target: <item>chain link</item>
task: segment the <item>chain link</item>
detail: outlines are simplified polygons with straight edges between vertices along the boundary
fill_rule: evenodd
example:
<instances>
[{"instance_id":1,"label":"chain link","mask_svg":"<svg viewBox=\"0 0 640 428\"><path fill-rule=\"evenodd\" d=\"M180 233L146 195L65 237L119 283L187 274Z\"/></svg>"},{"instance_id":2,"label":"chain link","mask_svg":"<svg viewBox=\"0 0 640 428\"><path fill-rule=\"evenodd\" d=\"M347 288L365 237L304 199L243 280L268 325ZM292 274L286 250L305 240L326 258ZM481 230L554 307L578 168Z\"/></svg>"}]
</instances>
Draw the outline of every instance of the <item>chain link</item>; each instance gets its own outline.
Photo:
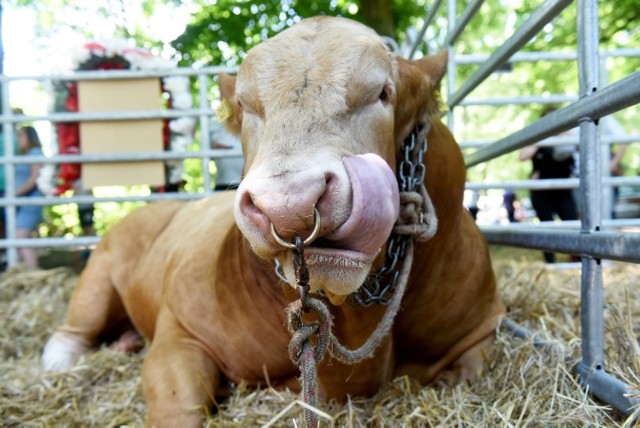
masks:
<instances>
[{"instance_id":1,"label":"chain link","mask_svg":"<svg viewBox=\"0 0 640 428\"><path fill-rule=\"evenodd\" d=\"M377 304L387 306L396 289L399 276L399 264L404 260L405 252L410 236L392 233L388 241L383 266L373 275L367 278L361 287L349 296L350 303L354 306L368 307ZM427 136L428 129L423 125L417 125L412 132L405 140L403 144L403 159L398 163L397 174L400 192L414 192L424 181L426 173L426 167L423 161L424 156L427 150Z\"/></svg>"}]
</instances>

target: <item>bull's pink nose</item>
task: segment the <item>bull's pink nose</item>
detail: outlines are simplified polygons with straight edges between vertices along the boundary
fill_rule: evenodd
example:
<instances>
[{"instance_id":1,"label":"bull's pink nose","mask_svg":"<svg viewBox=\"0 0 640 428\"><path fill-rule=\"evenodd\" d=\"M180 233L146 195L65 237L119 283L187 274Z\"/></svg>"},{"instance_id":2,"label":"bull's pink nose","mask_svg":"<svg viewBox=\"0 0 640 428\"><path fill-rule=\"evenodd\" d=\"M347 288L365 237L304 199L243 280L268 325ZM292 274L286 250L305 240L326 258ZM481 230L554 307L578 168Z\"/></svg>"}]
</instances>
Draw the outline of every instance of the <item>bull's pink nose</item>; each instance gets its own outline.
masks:
<instances>
[{"instance_id":1,"label":"bull's pink nose","mask_svg":"<svg viewBox=\"0 0 640 428\"><path fill-rule=\"evenodd\" d=\"M280 236L287 241L292 241L296 233L305 238L310 235L315 226L314 209L318 209L321 218L325 217L328 222L327 202L334 188L335 176L329 173L307 173L303 172L287 177L247 177L238 189L238 207L242 215L265 236L270 234L270 224L272 224Z\"/></svg>"}]
</instances>

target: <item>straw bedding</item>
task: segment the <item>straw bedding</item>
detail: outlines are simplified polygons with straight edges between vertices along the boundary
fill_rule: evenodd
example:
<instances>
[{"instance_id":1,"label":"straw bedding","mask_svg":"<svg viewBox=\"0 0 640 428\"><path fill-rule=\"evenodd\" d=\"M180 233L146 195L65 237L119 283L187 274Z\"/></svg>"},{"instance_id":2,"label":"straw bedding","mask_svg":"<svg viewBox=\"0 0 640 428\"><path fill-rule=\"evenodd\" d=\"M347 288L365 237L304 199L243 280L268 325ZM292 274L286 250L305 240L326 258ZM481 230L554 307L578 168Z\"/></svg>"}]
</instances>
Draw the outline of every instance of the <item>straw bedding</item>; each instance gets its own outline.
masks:
<instances>
[{"instance_id":1,"label":"straw bedding","mask_svg":"<svg viewBox=\"0 0 640 428\"><path fill-rule=\"evenodd\" d=\"M512 319L533 331L540 337L557 341L562 350L537 349L530 339L517 339L503 327L498 329L497 355L479 381L451 389L431 386L423 387L406 378L396 379L372 399L355 398L345 404L322 404L321 426L425 427L430 426L631 426L631 422L583 392L578 385L572 369L580 357L579 308L580 270L555 270L534 262L497 261L494 266ZM67 372L42 374L39 367L39 356L45 340L62 320L76 277L71 270L60 268L29 273L14 268L0 278L0 427L29 427L142 426L145 407L141 393L140 372L144 354L123 354L103 347L85 356L74 368ZM640 300L635 297L640 266L616 263L605 266L606 306L606 369L632 385L640 385L640 352L636 336L640 321ZM269 389L251 390L239 385L234 387L229 399L219 403L216 413L207 419L206 427L282 426L301 426L301 407L294 393Z\"/></svg>"}]
</instances>

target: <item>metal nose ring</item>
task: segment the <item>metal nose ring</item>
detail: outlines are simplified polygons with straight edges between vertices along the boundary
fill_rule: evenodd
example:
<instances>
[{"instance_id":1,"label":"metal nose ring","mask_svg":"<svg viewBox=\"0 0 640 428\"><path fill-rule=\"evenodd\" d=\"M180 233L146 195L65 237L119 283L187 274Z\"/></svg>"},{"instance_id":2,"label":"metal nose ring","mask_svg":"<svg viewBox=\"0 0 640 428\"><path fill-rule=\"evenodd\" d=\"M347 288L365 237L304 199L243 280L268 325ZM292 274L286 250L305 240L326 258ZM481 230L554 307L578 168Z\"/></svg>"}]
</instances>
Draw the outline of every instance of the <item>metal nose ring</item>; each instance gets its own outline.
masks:
<instances>
[{"instance_id":1,"label":"metal nose ring","mask_svg":"<svg viewBox=\"0 0 640 428\"><path fill-rule=\"evenodd\" d=\"M308 246L316 239L321 227L321 219L319 211L314 207L314 219L315 225L313 230L311 234L308 238L303 241L303 246ZM295 244L288 242L281 238L272 223L270 223L270 230L271 234L278 244L286 248L291 249L296 249Z\"/></svg>"}]
</instances>

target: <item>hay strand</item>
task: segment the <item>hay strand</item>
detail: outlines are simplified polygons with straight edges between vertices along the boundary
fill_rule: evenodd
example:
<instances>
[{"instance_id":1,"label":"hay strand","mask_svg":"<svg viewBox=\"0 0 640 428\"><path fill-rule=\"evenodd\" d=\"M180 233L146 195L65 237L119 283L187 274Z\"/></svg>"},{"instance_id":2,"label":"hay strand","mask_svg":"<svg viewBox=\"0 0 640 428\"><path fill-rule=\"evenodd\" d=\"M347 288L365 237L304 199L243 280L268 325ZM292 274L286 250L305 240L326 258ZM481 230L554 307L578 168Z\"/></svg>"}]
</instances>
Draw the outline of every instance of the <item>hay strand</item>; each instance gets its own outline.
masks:
<instances>
[{"instance_id":1,"label":"hay strand","mask_svg":"<svg viewBox=\"0 0 640 428\"><path fill-rule=\"evenodd\" d=\"M517 339L504 326L497 330L496 355L480 379L471 385L461 385L451 389L435 386L423 387L407 377L397 378L372 398L353 397L345 403L324 403L314 410L322 419L321 426L351 427L378 426L480 426L632 426L634 417L625 418L581 390L572 368L580 359L580 273L579 269L555 270L540 263L497 261L494 265L510 318L535 333L536 337L562 344L562 352L553 352L534 346L533 338ZM141 393L140 374L144 354L124 354L104 347L88 354L70 371L41 374L39 358L46 339L62 320L77 276L69 270L61 268L47 271L28 272L15 268L0 276L0 427L42 426L80 426L137 427L143 425L145 406ZM640 346L637 340L640 318L640 302L635 293L640 266L612 262L603 269L606 292L606 371L640 389ZM237 384L232 389L230 398L218 404L217 412L206 419L206 427L237 427L256 426L279 427L301 426L303 404L291 391L277 391L270 387L258 391Z\"/></svg>"}]
</instances>

